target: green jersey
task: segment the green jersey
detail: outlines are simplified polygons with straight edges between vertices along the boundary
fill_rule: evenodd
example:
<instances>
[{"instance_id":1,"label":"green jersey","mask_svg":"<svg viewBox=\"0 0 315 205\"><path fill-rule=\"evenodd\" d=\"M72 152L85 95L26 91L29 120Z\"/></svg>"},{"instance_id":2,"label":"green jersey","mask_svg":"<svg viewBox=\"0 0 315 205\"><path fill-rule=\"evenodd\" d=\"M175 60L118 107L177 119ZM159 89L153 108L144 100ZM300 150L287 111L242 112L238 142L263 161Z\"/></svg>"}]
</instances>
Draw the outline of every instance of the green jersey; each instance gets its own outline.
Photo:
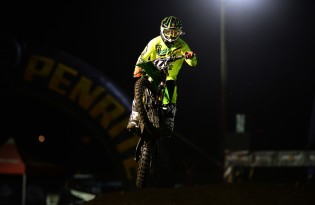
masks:
<instances>
[{"instance_id":1,"label":"green jersey","mask_svg":"<svg viewBox=\"0 0 315 205\"><path fill-rule=\"evenodd\" d=\"M158 58L162 58L168 56L177 56L182 55L184 56L186 51L191 51L188 45L185 41L180 38L171 46L173 47L168 47L164 42L160 36L153 38L146 46L139 57L136 64L147 61L152 61ZM196 66L197 64L197 59L195 55L193 58L189 59L185 59L183 58L170 63L169 68L167 79L168 80L172 80L176 81L177 80L177 76L181 68L184 61L190 66ZM164 103L166 104L169 102L176 103L177 95L177 86L176 86L171 100L170 100L169 96L165 98Z\"/></svg>"},{"instance_id":2,"label":"green jersey","mask_svg":"<svg viewBox=\"0 0 315 205\"><path fill-rule=\"evenodd\" d=\"M157 58L161 58L167 56L173 56L184 55L186 51L191 51L187 43L180 38L176 41L172 47L167 47L160 36L158 36L150 41L145 48L141 54L138 59L137 64L144 61L152 61L156 59ZM195 57L191 59L184 59L184 58L171 63L169 67L169 75L166 80L176 80L179 72L181 68L184 61L186 61L188 65L192 66L196 66L197 62L197 58Z\"/></svg>"}]
</instances>

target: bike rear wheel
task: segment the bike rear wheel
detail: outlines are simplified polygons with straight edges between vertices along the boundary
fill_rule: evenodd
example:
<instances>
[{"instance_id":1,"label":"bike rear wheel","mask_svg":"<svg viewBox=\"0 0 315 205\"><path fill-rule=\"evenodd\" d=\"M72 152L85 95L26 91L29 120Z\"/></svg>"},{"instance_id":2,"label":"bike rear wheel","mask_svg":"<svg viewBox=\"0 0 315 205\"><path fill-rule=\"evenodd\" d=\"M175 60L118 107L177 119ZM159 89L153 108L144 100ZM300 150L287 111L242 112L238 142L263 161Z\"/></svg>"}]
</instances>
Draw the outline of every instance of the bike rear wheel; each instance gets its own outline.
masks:
<instances>
[{"instance_id":1,"label":"bike rear wheel","mask_svg":"<svg viewBox=\"0 0 315 205\"><path fill-rule=\"evenodd\" d=\"M151 172L152 156L153 148L149 143L145 142L141 147L141 153L139 158L138 165L136 181L136 187L139 189L143 189L148 187L149 177Z\"/></svg>"}]
</instances>

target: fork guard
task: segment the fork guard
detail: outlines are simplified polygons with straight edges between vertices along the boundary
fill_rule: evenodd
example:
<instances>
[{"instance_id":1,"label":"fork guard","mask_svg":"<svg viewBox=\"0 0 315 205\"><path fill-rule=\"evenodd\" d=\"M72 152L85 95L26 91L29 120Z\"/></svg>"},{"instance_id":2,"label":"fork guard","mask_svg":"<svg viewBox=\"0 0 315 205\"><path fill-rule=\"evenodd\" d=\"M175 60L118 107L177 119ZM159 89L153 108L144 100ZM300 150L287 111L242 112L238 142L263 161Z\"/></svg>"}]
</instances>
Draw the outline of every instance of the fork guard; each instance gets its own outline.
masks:
<instances>
[{"instance_id":1,"label":"fork guard","mask_svg":"<svg viewBox=\"0 0 315 205\"><path fill-rule=\"evenodd\" d=\"M139 160L139 159L141 152L141 146L143 145L144 139L141 137L140 137L137 144L135 151L135 157L134 158L137 163Z\"/></svg>"},{"instance_id":2,"label":"fork guard","mask_svg":"<svg viewBox=\"0 0 315 205\"><path fill-rule=\"evenodd\" d=\"M152 61L148 61L150 62L140 63L136 65L140 67L145 71L145 73L153 79L153 82L160 82L162 80L162 76L161 71L157 69L154 65ZM158 86L157 83L154 83L155 86Z\"/></svg>"}]
</instances>

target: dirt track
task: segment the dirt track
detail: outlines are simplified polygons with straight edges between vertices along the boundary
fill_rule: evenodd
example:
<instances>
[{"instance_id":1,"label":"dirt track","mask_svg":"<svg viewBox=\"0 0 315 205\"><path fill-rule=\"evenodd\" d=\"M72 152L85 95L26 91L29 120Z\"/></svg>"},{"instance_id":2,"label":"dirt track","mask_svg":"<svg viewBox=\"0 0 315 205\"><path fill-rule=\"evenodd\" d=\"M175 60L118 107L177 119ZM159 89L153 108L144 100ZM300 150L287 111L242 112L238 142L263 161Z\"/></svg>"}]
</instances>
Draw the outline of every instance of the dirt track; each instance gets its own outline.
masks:
<instances>
[{"instance_id":1,"label":"dirt track","mask_svg":"<svg viewBox=\"0 0 315 205\"><path fill-rule=\"evenodd\" d=\"M201 186L187 187L182 187L170 189L148 189L139 191L135 190L123 192L108 193L100 196L91 201L84 204L86 205L156 205L173 205L177 204L184 205L203 205L207 204L216 205L292 205L315 205L315 184L271 184L255 183L237 184L233 184L213 184Z\"/></svg>"}]
</instances>

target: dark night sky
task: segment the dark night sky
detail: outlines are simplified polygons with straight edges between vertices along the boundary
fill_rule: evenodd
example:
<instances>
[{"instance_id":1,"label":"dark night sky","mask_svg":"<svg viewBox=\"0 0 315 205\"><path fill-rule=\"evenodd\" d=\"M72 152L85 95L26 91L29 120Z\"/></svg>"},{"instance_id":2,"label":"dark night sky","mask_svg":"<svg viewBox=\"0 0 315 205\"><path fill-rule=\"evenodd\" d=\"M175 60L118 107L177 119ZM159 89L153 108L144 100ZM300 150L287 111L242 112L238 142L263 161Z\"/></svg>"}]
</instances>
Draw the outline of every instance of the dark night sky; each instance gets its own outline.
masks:
<instances>
[{"instance_id":1,"label":"dark night sky","mask_svg":"<svg viewBox=\"0 0 315 205\"><path fill-rule=\"evenodd\" d=\"M199 63L197 68L183 67L179 77L179 99L175 130L211 154L218 150L219 136L220 59L219 0L204 0L182 1L177 0L149 1L109 1L100 2L95 1L68 3L57 3L53 1L47 1L32 4L28 2L14 3L1 7L0 17L1 30L10 34L22 41L47 45L66 52L81 59L101 71L118 85L126 93L131 96L133 91L133 83L132 72L138 56L149 40L159 34L159 25L162 18L169 15L178 16L182 21L186 34L183 38L197 54ZM227 87L227 123L228 132L234 132L234 119L236 113L245 113L248 117L249 123L248 130L257 149L305 149L308 132L310 112L314 96L314 6L312 1L300 0L267 0L241 1L227 1L226 18L227 65L228 72Z\"/></svg>"}]
</instances>

